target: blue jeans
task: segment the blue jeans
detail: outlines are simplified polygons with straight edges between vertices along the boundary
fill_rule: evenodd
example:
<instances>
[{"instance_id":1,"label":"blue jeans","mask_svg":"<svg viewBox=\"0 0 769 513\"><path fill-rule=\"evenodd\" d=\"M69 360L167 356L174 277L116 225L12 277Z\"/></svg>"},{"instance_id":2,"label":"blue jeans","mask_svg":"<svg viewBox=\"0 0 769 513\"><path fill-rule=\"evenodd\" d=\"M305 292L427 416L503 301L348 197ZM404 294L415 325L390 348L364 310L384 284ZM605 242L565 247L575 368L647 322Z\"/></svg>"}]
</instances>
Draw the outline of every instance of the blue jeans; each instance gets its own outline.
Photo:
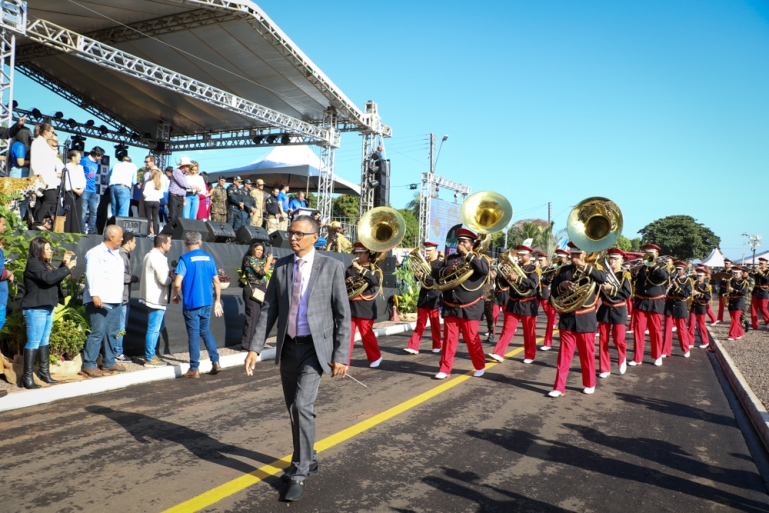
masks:
<instances>
[{"instance_id":1,"label":"blue jeans","mask_svg":"<svg viewBox=\"0 0 769 513\"><path fill-rule=\"evenodd\" d=\"M129 314L130 308L130 304L128 303L119 306L120 312L119 327L119 331L125 331L127 328L127 322ZM123 354L123 336L119 336L116 340L115 345L115 355L117 356Z\"/></svg>"},{"instance_id":2,"label":"blue jeans","mask_svg":"<svg viewBox=\"0 0 769 513\"><path fill-rule=\"evenodd\" d=\"M45 346L49 344L50 333L52 329L53 315L53 306L33 309L23 309L23 314L26 322L27 338L27 343L24 349L37 349L41 346Z\"/></svg>"},{"instance_id":3,"label":"blue jeans","mask_svg":"<svg viewBox=\"0 0 769 513\"><path fill-rule=\"evenodd\" d=\"M199 207L199 194L194 194L192 195L185 195L185 203L183 208L183 212L182 217L190 219L196 219L197 214Z\"/></svg>"},{"instance_id":4,"label":"blue jeans","mask_svg":"<svg viewBox=\"0 0 769 513\"><path fill-rule=\"evenodd\" d=\"M151 361L156 355L156 348L160 333L165 327L165 310L148 308L148 324L145 342L145 361Z\"/></svg>"},{"instance_id":5,"label":"blue jeans","mask_svg":"<svg viewBox=\"0 0 769 513\"><path fill-rule=\"evenodd\" d=\"M118 185L112 185L110 188L113 216L119 216L123 217L128 216L130 206L131 194L131 188Z\"/></svg>"},{"instance_id":6,"label":"blue jeans","mask_svg":"<svg viewBox=\"0 0 769 513\"><path fill-rule=\"evenodd\" d=\"M115 346L117 333L120 331L119 327L120 311L119 304L103 304L102 308L95 307L93 303L86 303L86 310L89 320L91 331L85 343L83 368L94 368L102 345L104 349L104 355L102 361L103 368L115 366Z\"/></svg>"},{"instance_id":7,"label":"blue jeans","mask_svg":"<svg viewBox=\"0 0 769 513\"><path fill-rule=\"evenodd\" d=\"M185 321L189 341L190 365L190 370L198 370L199 366L200 350L199 340L202 337L212 363L219 363L219 357L214 339L209 328L211 306L205 306L199 308L187 310L183 310L183 314Z\"/></svg>"},{"instance_id":8,"label":"blue jeans","mask_svg":"<svg viewBox=\"0 0 769 513\"><path fill-rule=\"evenodd\" d=\"M6 321L7 309L7 305L3 304L1 305L0 306L0 328L1 330Z\"/></svg>"},{"instance_id":9,"label":"blue jeans","mask_svg":"<svg viewBox=\"0 0 769 513\"><path fill-rule=\"evenodd\" d=\"M95 226L100 198L97 192L88 191L84 191L82 195L82 207L83 211L81 223L81 227L83 228L83 233L88 233L92 234L95 233Z\"/></svg>"},{"instance_id":10,"label":"blue jeans","mask_svg":"<svg viewBox=\"0 0 769 513\"><path fill-rule=\"evenodd\" d=\"M9 177L18 178L25 178L29 176L29 167L11 167L10 174L9 172Z\"/></svg>"}]
</instances>

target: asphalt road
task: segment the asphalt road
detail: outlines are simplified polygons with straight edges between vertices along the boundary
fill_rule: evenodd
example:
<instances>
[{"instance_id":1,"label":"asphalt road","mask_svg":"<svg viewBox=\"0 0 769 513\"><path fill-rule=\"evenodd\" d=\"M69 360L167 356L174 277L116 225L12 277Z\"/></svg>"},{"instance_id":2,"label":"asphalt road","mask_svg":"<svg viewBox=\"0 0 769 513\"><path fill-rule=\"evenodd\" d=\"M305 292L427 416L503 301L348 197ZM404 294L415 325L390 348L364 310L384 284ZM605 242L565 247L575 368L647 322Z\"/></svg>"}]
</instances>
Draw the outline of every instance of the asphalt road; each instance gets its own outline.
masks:
<instances>
[{"instance_id":1,"label":"asphalt road","mask_svg":"<svg viewBox=\"0 0 769 513\"><path fill-rule=\"evenodd\" d=\"M472 366L462 344L451 379L434 381L439 356L428 351L414 357L402 352L409 334L381 338L384 360L379 369L369 369L361 346L357 344L350 373L369 387L364 388L348 379L324 378L317 403L320 474L309 479L304 499L291 505L282 501L281 461L291 453L291 434L274 362L260 363L254 377L248 379L241 369L229 369L216 376L159 382L2 414L0 448L1 512L159 512L163 511L260 512L282 511L483 512L743 511L769 512L769 496L705 350L695 349L688 360L676 352L658 368L647 362L620 377L614 364L610 378L599 381L595 395L583 395L576 356L564 396L556 400L544 396L553 386L557 351L539 352L533 365L522 365L522 353L490 367L482 378L469 377ZM509 350L520 348L520 331Z\"/></svg>"}]
</instances>

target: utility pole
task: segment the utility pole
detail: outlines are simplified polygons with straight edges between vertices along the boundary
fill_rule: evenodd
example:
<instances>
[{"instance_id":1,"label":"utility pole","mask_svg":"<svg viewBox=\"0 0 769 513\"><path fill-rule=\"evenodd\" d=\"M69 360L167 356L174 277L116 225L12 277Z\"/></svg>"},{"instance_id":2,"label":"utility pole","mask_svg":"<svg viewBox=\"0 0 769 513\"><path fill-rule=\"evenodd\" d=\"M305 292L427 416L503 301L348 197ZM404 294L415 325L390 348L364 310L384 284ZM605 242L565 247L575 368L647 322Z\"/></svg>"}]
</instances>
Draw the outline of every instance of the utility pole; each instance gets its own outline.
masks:
<instances>
[{"instance_id":1,"label":"utility pole","mask_svg":"<svg viewBox=\"0 0 769 513\"><path fill-rule=\"evenodd\" d=\"M552 253L551 250L551 243L553 239L553 233L551 221L551 202L548 202L548 218L547 216L549 231L550 231L550 235L548 238L547 255L549 259Z\"/></svg>"},{"instance_id":2,"label":"utility pole","mask_svg":"<svg viewBox=\"0 0 769 513\"><path fill-rule=\"evenodd\" d=\"M429 162L430 160L430 173L435 173L435 159L434 161L435 153L435 133L430 133Z\"/></svg>"}]
</instances>

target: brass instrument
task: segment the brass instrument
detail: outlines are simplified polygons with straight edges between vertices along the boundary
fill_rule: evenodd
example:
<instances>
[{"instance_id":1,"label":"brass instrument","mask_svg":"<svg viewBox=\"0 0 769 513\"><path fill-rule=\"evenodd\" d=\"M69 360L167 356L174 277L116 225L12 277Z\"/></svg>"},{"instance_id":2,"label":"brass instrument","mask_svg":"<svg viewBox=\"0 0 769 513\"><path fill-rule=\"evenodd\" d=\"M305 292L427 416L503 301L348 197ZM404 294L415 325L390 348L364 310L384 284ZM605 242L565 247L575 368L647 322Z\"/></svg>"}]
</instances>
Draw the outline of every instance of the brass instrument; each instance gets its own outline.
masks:
<instances>
[{"instance_id":1,"label":"brass instrument","mask_svg":"<svg viewBox=\"0 0 769 513\"><path fill-rule=\"evenodd\" d=\"M594 263L597 269L607 268L607 278L617 287L621 286L605 258L605 251L613 245L620 237L623 226L623 217L620 209L614 202L606 198L598 197L590 197L577 204L571 211L567 220L567 232L571 241L580 249L589 253L588 262ZM573 290L563 292L557 296L553 294L550 299L554 307L560 314L572 313L583 307L596 291L597 284L591 280L585 275L581 275L578 270L574 280L575 286Z\"/></svg>"},{"instance_id":2,"label":"brass instrument","mask_svg":"<svg viewBox=\"0 0 769 513\"><path fill-rule=\"evenodd\" d=\"M490 234L504 229L509 223L513 215L513 209L508 200L498 193L490 191L483 191L472 194L464 201L460 210L461 219L466 228L482 236L476 243L472 250L479 258L487 251L491 241ZM442 291L451 290L465 282L474 272L470 263L463 262L454 267L442 269L439 277L432 288Z\"/></svg>"},{"instance_id":3,"label":"brass instrument","mask_svg":"<svg viewBox=\"0 0 769 513\"><path fill-rule=\"evenodd\" d=\"M423 288L429 289L433 286L427 284L425 278L431 274L432 270L431 264L427 260L421 252L420 248L416 248L410 252L407 261L407 265L409 269Z\"/></svg>"},{"instance_id":4,"label":"brass instrument","mask_svg":"<svg viewBox=\"0 0 769 513\"><path fill-rule=\"evenodd\" d=\"M369 260L369 268L371 272L379 272L381 278L381 271L376 264L385 257L389 251L400 243L405 235L406 230L404 218L398 211L389 207L376 207L363 215L358 222L357 229L358 239L370 252L374 253ZM360 275L346 282L348 297L351 299L361 295L368 288L368 284Z\"/></svg>"},{"instance_id":5,"label":"brass instrument","mask_svg":"<svg viewBox=\"0 0 769 513\"><path fill-rule=\"evenodd\" d=\"M517 279L511 282L508 278L508 276L512 276L519 277L524 280L527 276L525 272L518 264L517 257L512 256L512 250L509 250L501 255L497 267L498 274L503 278L518 295L524 296L532 291L523 291L517 287Z\"/></svg>"}]
</instances>

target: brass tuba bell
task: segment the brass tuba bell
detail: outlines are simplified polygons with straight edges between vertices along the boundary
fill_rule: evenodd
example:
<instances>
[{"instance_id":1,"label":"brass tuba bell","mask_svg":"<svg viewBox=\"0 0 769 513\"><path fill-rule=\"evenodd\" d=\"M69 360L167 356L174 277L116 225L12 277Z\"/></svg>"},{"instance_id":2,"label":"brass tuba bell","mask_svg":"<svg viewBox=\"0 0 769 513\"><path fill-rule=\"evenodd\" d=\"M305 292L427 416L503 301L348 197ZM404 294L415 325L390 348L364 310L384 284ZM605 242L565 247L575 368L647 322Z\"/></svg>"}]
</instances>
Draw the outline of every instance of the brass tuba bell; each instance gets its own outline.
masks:
<instances>
[{"instance_id":1,"label":"brass tuba bell","mask_svg":"<svg viewBox=\"0 0 769 513\"><path fill-rule=\"evenodd\" d=\"M370 252L374 253L368 262L371 272L379 272L381 277L381 271L376 264L385 257L388 251L399 245L406 233L405 220L399 212L393 208L381 206L371 209L362 216L358 222L357 227L358 239ZM361 295L368 288L368 283L360 277L356 277L347 282L348 299Z\"/></svg>"}]
</instances>

